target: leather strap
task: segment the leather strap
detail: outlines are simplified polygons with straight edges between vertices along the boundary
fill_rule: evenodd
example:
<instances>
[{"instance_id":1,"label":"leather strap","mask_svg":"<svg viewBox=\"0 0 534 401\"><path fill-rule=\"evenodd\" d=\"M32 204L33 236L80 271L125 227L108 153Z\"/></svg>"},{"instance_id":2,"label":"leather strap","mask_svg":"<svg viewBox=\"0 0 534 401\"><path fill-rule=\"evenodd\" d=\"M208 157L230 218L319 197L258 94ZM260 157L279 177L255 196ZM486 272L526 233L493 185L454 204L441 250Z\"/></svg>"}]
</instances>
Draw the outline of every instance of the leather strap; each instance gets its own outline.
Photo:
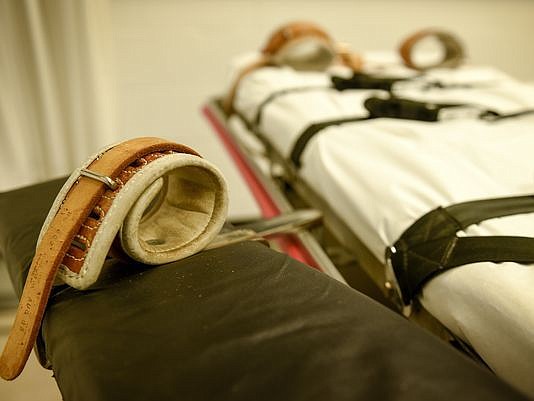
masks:
<instances>
[{"instance_id":1,"label":"leather strap","mask_svg":"<svg viewBox=\"0 0 534 401\"><path fill-rule=\"evenodd\" d=\"M302 21L300 22L292 22L282 26L278 30L274 31L263 48L262 53L268 56L274 56L285 46L290 42L297 39L305 37L315 37L328 43L332 43L332 39L330 37L325 31L315 24L308 22Z\"/></svg>"},{"instance_id":2,"label":"leather strap","mask_svg":"<svg viewBox=\"0 0 534 401\"><path fill-rule=\"evenodd\" d=\"M272 34L266 44L262 49L262 56L258 61L244 68L239 74L233 83L227 95L222 102L223 109L228 115L233 113L233 105L238 85L245 76L259 68L271 65L278 65L277 56L288 46L296 41L311 37L323 42L324 47L328 49L333 58L337 58L342 64L355 71L361 70L362 62L360 56L349 51L347 46L336 44L324 30L315 24L308 22L293 22L282 26Z\"/></svg>"},{"instance_id":3,"label":"leather strap","mask_svg":"<svg viewBox=\"0 0 534 401\"><path fill-rule=\"evenodd\" d=\"M102 198L107 188L106 184L89 177L80 176L76 183L71 187L54 217L52 218L37 247L20 301L16 317L8 339L0 359L0 374L3 379L12 380L20 374L28 358L36 339L55 277L60 265L69 265L71 258L67 255L74 253L77 247L73 245L82 225L89 219L91 214L98 210L97 204ZM90 164L88 170L115 179L133 163L146 156L155 153L169 152L184 153L199 156L196 152L188 147L158 138L145 137L124 142L106 151Z\"/></svg>"},{"instance_id":4,"label":"leather strap","mask_svg":"<svg viewBox=\"0 0 534 401\"><path fill-rule=\"evenodd\" d=\"M463 61L465 57L463 47L459 40L452 34L438 29L430 29L432 28L419 31L405 39L401 44L399 51L404 64L408 67L419 71L423 71L439 67L443 67L454 68L460 65ZM433 64L425 65L417 64L413 59L413 51L416 44L422 40L429 37L433 37L438 40L445 50L443 59Z\"/></svg>"}]
</instances>

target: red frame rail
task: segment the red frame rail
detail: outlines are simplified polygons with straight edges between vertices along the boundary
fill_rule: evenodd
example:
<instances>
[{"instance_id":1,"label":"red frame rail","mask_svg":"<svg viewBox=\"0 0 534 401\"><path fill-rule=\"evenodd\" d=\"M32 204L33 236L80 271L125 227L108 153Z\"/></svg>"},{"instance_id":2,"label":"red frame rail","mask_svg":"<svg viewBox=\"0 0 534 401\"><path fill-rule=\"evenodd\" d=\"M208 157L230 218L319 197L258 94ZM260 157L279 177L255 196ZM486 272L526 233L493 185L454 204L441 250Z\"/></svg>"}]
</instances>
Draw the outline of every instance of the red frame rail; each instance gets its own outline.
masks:
<instances>
[{"instance_id":1,"label":"red frame rail","mask_svg":"<svg viewBox=\"0 0 534 401\"><path fill-rule=\"evenodd\" d=\"M262 217L267 218L273 217L281 214L281 209L277 206L275 201L257 175L222 122L218 118L209 105L205 105L202 109L202 112L214 129L218 137L234 161L242 176L247 184L261 211ZM276 240L282 250L293 258L319 270L322 270L319 265L312 256L306 249L300 240L294 235L282 235L277 237Z\"/></svg>"}]
</instances>

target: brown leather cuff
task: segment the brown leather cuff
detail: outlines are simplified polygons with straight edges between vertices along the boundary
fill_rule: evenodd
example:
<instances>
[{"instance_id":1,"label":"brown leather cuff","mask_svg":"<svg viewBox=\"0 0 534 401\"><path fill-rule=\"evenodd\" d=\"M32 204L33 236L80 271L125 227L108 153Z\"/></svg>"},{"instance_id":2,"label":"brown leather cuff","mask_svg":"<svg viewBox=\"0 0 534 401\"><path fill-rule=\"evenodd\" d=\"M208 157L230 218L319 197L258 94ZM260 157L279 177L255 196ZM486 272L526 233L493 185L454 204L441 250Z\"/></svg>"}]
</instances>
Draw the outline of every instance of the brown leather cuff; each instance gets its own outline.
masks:
<instances>
[{"instance_id":1,"label":"brown leather cuff","mask_svg":"<svg viewBox=\"0 0 534 401\"><path fill-rule=\"evenodd\" d=\"M457 37L448 32L437 29L430 28L416 32L404 40L401 44L399 51L402 59L405 65L410 68L421 71L442 67L449 68L454 68L459 66L463 61L465 57L463 46ZM437 39L444 48L444 55L441 60L433 64L424 65L416 63L413 58L414 47L422 40L429 37L433 37Z\"/></svg>"}]
</instances>

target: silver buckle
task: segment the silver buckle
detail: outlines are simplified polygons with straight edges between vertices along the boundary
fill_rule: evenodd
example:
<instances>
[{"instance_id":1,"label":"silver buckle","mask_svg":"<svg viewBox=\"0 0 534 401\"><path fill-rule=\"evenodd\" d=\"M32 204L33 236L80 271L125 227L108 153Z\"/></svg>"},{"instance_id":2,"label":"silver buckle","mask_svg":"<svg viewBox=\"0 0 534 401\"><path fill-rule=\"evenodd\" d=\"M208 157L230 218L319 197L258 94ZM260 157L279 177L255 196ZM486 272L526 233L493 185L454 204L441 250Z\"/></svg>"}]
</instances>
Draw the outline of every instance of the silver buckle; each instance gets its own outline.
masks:
<instances>
[{"instance_id":1,"label":"silver buckle","mask_svg":"<svg viewBox=\"0 0 534 401\"><path fill-rule=\"evenodd\" d=\"M99 181L105 184L112 190L113 190L117 189L118 185L114 180L107 176L92 171L87 169L81 169L80 171L80 175L83 176Z\"/></svg>"},{"instance_id":2,"label":"silver buckle","mask_svg":"<svg viewBox=\"0 0 534 401\"><path fill-rule=\"evenodd\" d=\"M390 298L399 309L405 317L410 317L412 313L412 304L404 304L402 297L402 293L397 279L395 274L391 260L391 255L396 253L397 251L394 246L389 246L386 251L386 256L385 281L384 285L388 291Z\"/></svg>"}]
</instances>

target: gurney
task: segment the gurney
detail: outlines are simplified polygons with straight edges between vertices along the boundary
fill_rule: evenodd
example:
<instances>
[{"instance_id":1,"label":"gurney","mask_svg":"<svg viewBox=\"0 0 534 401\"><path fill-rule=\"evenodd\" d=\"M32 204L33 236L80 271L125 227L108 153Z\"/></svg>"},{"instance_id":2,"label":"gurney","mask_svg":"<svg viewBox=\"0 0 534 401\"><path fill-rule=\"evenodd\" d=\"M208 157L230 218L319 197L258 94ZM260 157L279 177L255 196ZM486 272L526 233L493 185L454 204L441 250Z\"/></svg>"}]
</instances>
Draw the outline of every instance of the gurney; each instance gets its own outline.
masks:
<instances>
[{"instance_id":1,"label":"gurney","mask_svg":"<svg viewBox=\"0 0 534 401\"><path fill-rule=\"evenodd\" d=\"M98 281L83 291L64 285L54 286L35 347L42 363L52 369L64 400L226 399L230 400L271 399L373 399L396 400L459 399L517 400L524 399L517 391L462 355L346 285L258 242L245 241L201 252L179 261L156 267L126 259L106 258ZM0 194L0 250L19 298L23 292L41 228L57 194L65 184L64 178Z\"/></svg>"},{"instance_id":2,"label":"gurney","mask_svg":"<svg viewBox=\"0 0 534 401\"><path fill-rule=\"evenodd\" d=\"M367 293L395 308L440 336L459 346L497 374L529 394L534 394L530 378L534 349L534 298L530 289L534 283L533 261L531 252L534 221L532 198L534 164L531 154L534 126L534 88L492 68L465 65L455 68L409 69L399 56L390 52L369 52L362 55L364 69L355 73L339 63L318 72L270 62L239 76L251 61L265 56L249 54L237 60L229 82L230 92L206 105L205 113L220 133L242 152L265 180L277 184L277 189L296 207L313 205L325 215L325 228L377 286ZM425 269L409 258L412 249L403 253L400 247L420 224L432 231L422 218L434 210L455 221L453 245L470 243L472 237L487 238L498 236L521 238L515 252L509 248L501 252L497 242L486 246L489 257L477 248L468 246L463 252L463 263L448 267L449 248L430 245L438 238L426 238L427 254L435 250L432 270L410 276L412 269ZM488 205L500 204L500 213L481 213L480 219L462 221L453 211L458 209L483 210ZM361 275L351 281L351 269L343 274L351 286L359 288ZM525 202L521 207L514 206L514 201ZM333 246L325 239L325 249Z\"/></svg>"}]
</instances>

